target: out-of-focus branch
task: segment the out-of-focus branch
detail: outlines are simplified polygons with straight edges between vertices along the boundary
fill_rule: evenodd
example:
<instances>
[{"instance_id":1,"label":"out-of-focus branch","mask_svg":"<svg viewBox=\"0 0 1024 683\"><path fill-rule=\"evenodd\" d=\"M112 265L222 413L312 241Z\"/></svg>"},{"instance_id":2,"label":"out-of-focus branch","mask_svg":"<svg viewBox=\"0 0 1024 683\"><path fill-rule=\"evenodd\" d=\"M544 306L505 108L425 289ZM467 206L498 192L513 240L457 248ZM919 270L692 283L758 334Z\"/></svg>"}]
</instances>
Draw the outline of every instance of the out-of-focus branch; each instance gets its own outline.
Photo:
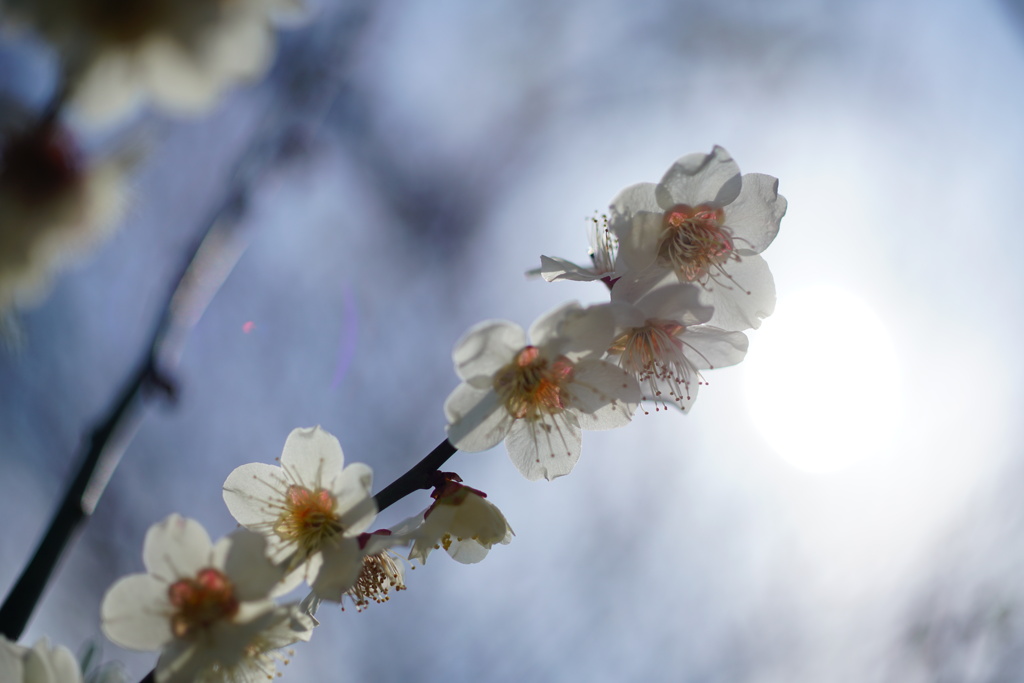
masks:
<instances>
[{"instance_id":1,"label":"out-of-focus branch","mask_svg":"<svg viewBox=\"0 0 1024 683\"><path fill-rule=\"evenodd\" d=\"M188 332L193 328L237 262L245 245L234 229L241 214L240 195L230 199L216 214L172 291L151 339L147 352L125 384L105 417L93 430L74 477L34 555L9 593L0 610L0 634L14 641L20 636L68 543L83 521L92 514L113 473L141 423L142 408L147 398L157 392L174 399L175 387L170 374L178 365Z\"/></svg>"}]
</instances>

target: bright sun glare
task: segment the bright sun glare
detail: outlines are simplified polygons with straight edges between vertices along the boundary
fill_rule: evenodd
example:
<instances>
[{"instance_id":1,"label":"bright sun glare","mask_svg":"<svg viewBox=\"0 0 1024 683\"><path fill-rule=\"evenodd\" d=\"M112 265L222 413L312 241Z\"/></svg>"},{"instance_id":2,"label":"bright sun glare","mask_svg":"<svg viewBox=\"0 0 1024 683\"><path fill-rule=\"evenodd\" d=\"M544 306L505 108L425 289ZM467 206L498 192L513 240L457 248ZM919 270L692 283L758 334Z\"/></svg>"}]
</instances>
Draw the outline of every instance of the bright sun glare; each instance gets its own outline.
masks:
<instances>
[{"instance_id":1,"label":"bright sun glare","mask_svg":"<svg viewBox=\"0 0 1024 683\"><path fill-rule=\"evenodd\" d=\"M768 443L790 464L803 471L826 472L838 470L886 450L898 423L901 404L897 357L885 326L864 302L844 289L820 285L779 300L775 314L767 320L755 336L745 365L748 403L755 423Z\"/></svg>"}]
</instances>

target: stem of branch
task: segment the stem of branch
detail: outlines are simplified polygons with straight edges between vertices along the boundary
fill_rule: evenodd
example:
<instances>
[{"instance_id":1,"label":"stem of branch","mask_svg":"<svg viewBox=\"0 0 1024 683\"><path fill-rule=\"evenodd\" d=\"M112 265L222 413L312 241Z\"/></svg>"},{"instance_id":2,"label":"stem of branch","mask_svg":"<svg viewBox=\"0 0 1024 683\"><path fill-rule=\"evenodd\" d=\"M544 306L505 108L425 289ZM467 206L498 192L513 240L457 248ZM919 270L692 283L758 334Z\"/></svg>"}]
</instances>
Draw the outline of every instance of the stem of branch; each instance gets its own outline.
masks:
<instances>
[{"instance_id":1,"label":"stem of branch","mask_svg":"<svg viewBox=\"0 0 1024 683\"><path fill-rule=\"evenodd\" d=\"M457 450L447 439L434 449L428 455L376 495L374 499L377 504L378 511L382 511L394 503L417 490L433 488L434 484L433 476Z\"/></svg>"}]
</instances>

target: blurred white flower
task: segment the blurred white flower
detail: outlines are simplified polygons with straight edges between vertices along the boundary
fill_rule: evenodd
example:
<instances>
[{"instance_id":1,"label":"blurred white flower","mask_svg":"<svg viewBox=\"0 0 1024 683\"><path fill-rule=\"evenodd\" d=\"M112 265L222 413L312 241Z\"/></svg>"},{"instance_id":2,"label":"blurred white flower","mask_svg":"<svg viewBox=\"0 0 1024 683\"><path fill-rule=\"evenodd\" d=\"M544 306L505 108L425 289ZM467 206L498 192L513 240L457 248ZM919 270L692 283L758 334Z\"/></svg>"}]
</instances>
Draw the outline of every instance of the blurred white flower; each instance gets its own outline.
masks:
<instances>
[{"instance_id":1,"label":"blurred white flower","mask_svg":"<svg viewBox=\"0 0 1024 683\"><path fill-rule=\"evenodd\" d=\"M443 548L455 560L464 564L472 564L482 560L494 544L509 544L514 534L502 512L487 499L483 492L461 484L458 476L448 472L446 481L432 492L431 497L436 500L422 515L423 522L417 530L416 537L408 557L424 563L432 550Z\"/></svg>"},{"instance_id":2,"label":"blurred white flower","mask_svg":"<svg viewBox=\"0 0 1024 683\"><path fill-rule=\"evenodd\" d=\"M522 474L532 481L542 477L550 479L570 473L580 455L582 429L608 429L625 425L632 419L640 394L635 378L599 357L607 350L615 331L614 315L604 307L581 308L575 301L540 317L530 328L531 343L521 327L508 321L486 321L469 330L457 344L453 353L456 372L463 381L445 401L448 438L456 448L466 451L484 451L504 440L510 457Z\"/></svg>"},{"instance_id":3,"label":"blurred white flower","mask_svg":"<svg viewBox=\"0 0 1024 683\"><path fill-rule=\"evenodd\" d=\"M659 184L641 183L623 190L612 202L612 228L620 239L619 255L625 265L638 274L655 268L673 272L679 281L696 283L704 289L703 301L716 309L710 324L730 330L754 328L774 310L775 296L774 283L765 261L759 255L775 238L787 207L786 199L777 193L778 179L762 174L741 175L737 165L725 150L716 145L710 154L692 154L679 159L667 172Z\"/></svg>"},{"instance_id":4,"label":"blurred white flower","mask_svg":"<svg viewBox=\"0 0 1024 683\"><path fill-rule=\"evenodd\" d=\"M661 406L672 405L686 412L695 400L702 377L699 371L737 364L745 357L749 340L742 332L727 331L704 324L712 317L713 308L700 304L700 289L694 285L677 283L673 279L650 290L641 282L621 278L613 288L611 296L620 331L609 347L609 359L635 377L644 393L643 400L654 403L656 412Z\"/></svg>"},{"instance_id":5,"label":"blurred white flower","mask_svg":"<svg viewBox=\"0 0 1024 683\"><path fill-rule=\"evenodd\" d=\"M0 636L0 680L4 683L80 683L82 679L80 668L75 658L67 648L62 646L51 646L45 637L29 648L17 645Z\"/></svg>"},{"instance_id":6,"label":"blurred white flower","mask_svg":"<svg viewBox=\"0 0 1024 683\"><path fill-rule=\"evenodd\" d=\"M618 238L610 231L607 216L595 216L588 220L587 236L589 245L589 254L592 262L592 266L584 267L558 257L541 256L541 268L529 271L528 275L540 275L548 282L559 280L576 281L586 281L601 280L610 285L620 275L617 271Z\"/></svg>"},{"instance_id":7,"label":"blurred white flower","mask_svg":"<svg viewBox=\"0 0 1024 683\"><path fill-rule=\"evenodd\" d=\"M295 9L291 0L8 0L5 7L11 15L34 28L57 48L68 70L71 99L83 115L98 122L112 121L142 101L151 100L160 107L182 113L194 113L208 108L225 88L262 75L272 59L274 44L272 20L275 14Z\"/></svg>"},{"instance_id":8,"label":"blurred white flower","mask_svg":"<svg viewBox=\"0 0 1024 683\"><path fill-rule=\"evenodd\" d=\"M108 590L101 607L102 629L110 640L132 650L162 650L156 669L157 683L182 683L222 681L253 683L275 675L275 649L309 638L313 621L295 606L277 606L267 595L281 579L283 572L266 558L264 537L242 529L213 544L201 524L174 514L148 530L142 556L148 573L130 575L119 580Z\"/></svg>"},{"instance_id":9,"label":"blurred white flower","mask_svg":"<svg viewBox=\"0 0 1024 683\"><path fill-rule=\"evenodd\" d=\"M44 295L55 272L69 261L110 234L116 225L123 203L122 178L124 164L114 160L88 165L69 134L55 125L44 124L10 136L0 143L0 312L35 303Z\"/></svg>"},{"instance_id":10,"label":"blurred white flower","mask_svg":"<svg viewBox=\"0 0 1024 683\"><path fill-rule=\"evenodd\" d=\"M295 429L289 434L280 459L281 467L260 463L250 463L236 468L224 481L223 496L229 510L240 524L267 537L269 558L283 565L293 574L286 587L293 587L304 578L322 599L339 601L343 593L355 583L363 566L364 549L358 537L375 520L377 509L371 493L372 470L362 462L344 466L344 455L338 440L320 427Z\"/></svg>"}]
</instances>

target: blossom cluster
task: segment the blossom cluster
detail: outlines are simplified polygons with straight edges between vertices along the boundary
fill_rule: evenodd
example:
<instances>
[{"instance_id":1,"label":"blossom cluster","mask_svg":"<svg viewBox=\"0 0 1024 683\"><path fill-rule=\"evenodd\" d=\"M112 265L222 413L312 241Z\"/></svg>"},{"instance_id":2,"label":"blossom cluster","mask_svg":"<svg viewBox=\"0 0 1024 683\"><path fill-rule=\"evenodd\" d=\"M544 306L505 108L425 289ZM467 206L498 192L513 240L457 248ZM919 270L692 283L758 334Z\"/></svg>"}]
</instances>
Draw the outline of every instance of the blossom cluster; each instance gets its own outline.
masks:
<instances>
[{"instance_id":1,"label":"blossom cluster","mask_svg":"<svg viewBox=\"0 0 1024 683\"><path fill-rule=\"evenodd\" d=\"M199 522L175 514L153 526L146 535L142 554L146 572L123 577L108 590L101 609L103 631L112 641L128 649L161 651L156 670L156 682L226 681L255 683L274 676L278 662L287 661L289 644L309 640L317 621L313 615L323 601L342 603L349 600L358 608L388 599L389 591L405 589L403 563L392 549L411 546L407 559L425 563L430 551L442 546L457 562L478 563L495 543L509 544L513 533L503 515L477 490L463 485L456 474L439 475L430 508L390 529L367 531L376 519L378 509L371 494L372 472L364 463L346 464L338 439L319 427L294 429L287 439L278 466L261 463L244 464L229 474L222 488L225 503L242 528L214 543ZM280 603L276 599L307 583L310 592L304 600Z\"/></svg>"},{"instance_id":2,"label":"blossom cluster","mask_svg":"<svg viewBox=\"0 0 1024 683\"><path fill-rule=\"evenodd\" d=\"M581 455L582 430L605 430L628 425L636 412L690 411L707 371L741 362L748 348L745 330L757 327L775 306L771 273L759 254L773 241L787 206L773 177L742 173L725 149L679 158L659 182L629 186L613 199L607 218L590 222L591 266L581 266L562 258L543 256L538 273L548 280L601 281L608 300L586 306L571 301L539 317L527 331L511 321L489 320L472 327L453 348L454 369L461 381L444 403L449 451L486 451L503 441L514 464L527 479L553 479L570 473ZM380 510L369 465L346 462L339 440L320 427L293 429L276 464L254 462L234 468L222 485L224 503L241 528L214 542L199 522L174 514L151 527L142 546L145 571L119 579L107 592L101 608L103 632L114 642L129 649L161 651L154 674L157 683L216 682L252 683L277 676L277 666L291 657L290 645L311 639L322 603L353 604L358 611L405 588L405 567L441 550L465 565L482 561L493 547L510 543L514 532L502 512L478 489L436 466L400 495L431 488L431 503L422 512L389 527L373 530ZM41 644L32 649L0 643L0 671L11 671L10 680L48 682L68 665L67 653ZM285 600L304 584L304 599Z\"/></svg>"},{"instance_id":3,"label":"blossom cluster","mask_svg":"<svg viewBox=\"0 0 1024 683\"><path fill-rule=\"evenodd\" d=\"M504 440L513 463L527 479L553 479L571 472L581 453L581 429L611 429L629 423L639 405L653 405L655 412L669 406L688 412L707 371L742 361L747 349L746 329L755 328L774 309L775 291L771 273L760 253L774 240L787 207L775 178L761 174L741 174L737 163L718 145L708 154L692 154L675 161L659 183L641 183L626 188L611 202L610 217L590 222L591 266L581 266L562 258L542 256L539 272L546 280L602 281L610 291L610 302L585 307L571 302L539 318L526 335L520 326L508 321L488 321L471 328L457 344L453 354L456 372L462 381L445 402L449 438L460 450L484 451Z\"/></svg>"}]
</instances>

